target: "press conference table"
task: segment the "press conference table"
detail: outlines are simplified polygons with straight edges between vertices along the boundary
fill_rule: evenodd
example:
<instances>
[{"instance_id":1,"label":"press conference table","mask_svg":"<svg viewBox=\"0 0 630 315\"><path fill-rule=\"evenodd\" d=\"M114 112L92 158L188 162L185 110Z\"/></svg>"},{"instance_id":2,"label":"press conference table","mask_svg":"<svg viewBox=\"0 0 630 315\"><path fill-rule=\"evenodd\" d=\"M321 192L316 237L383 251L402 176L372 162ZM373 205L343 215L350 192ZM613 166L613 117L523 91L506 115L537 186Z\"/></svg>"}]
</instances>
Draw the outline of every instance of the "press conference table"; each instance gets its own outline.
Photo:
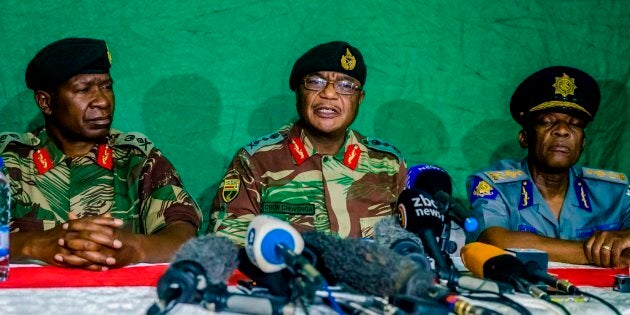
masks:
<instances>
[{"instance_id":1,"label":"press conference table","mask_svg":"<svg viewBox=\"0 0 630 315\"><path fill-rule=\"evenodd\" d=\"M34 265L12 265L9 281L0 284L0 314L146 314L146 310L157 300L156 286L158 280L168 267L168 264L142 264L134 266L101 272L95 272ZM550 272L557 274L562 278L568 278L584 290L597 295L612 303L624 314L630 314L630 293L622 293L611 290L612 275L619 273L628 274L628 270L617 270L583 267L551 263ZM587 302L566 302L562 304L573 314L611 314L610 310L595 300ZM543 301L534 299L525 295L517 294L509 297L525 306L534 314L560 314ZM197 306L180 304L170 314L209 314L210 312ZM497 311L507 314L517 314L511 309L498 306ZM232 284L244 275L237 272L230 280ZM580 277L574 277L578 274L584 275Z\"/></svg>"}]
</instances>

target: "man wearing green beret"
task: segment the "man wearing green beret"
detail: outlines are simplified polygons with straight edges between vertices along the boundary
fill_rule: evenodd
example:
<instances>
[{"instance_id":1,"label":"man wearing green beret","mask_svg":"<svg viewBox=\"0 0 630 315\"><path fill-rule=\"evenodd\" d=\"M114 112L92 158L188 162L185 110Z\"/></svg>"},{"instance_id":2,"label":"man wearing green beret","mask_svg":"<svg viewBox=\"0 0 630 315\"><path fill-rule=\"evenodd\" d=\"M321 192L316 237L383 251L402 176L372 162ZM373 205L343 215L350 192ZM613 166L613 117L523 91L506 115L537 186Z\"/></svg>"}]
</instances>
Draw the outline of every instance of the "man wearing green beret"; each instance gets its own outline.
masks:
<instances>
[{"instance_id":1,"label":"man wearing green beret","mask_svg":"<svg viewBox=\"0 0 630 315\"><path fill-rule=\"evenodd\" d=\"M405 163L398 149L384 141L367 137L349 128L356 117L365 93L363 89L367 70L362 55L358 49L345 42L335 41L316 46L308 51L295 62L289 80L289 86L296 96L296 104L299 120L272 133L254 140L236 153L213 202L211 226L218 234L231 238L242 245L249 222L257 215L263 214L275 216L289 222L299 231L314 230L335 234L341 237L370 237L373 233L373 226L380 218L393 214L397 197L404 187L406 172Z\"/></svg>"},{"instance_id":2,"label":"man wearing green beret","mask_svg":"<svg viewBox=\"0 0 630 315\"><path fill-rule=\"evenodd\" d=\"M630 265L630 202L630 192L626 175L618 172L576 166L584 147L585 139L585 128L594 118L600 104L600 91L597 82L588 74L578 69L562 66L554 66L537 71L522 82L512 96L510 107L513 118L523 127L518 136L520 145L529 152L524 160L504 160L491 167L475 173L467 178L467 187L474 214L479 218L480 228L472 235L468 235L468 241L478 240L504 248L534 248L548 252L550 260L576 264L593 264L606 267L624 267Z\"/></svg>"},{"instance_id":3,"label":"man wearing green beret","mask_svg":"<svg viewBox=\"0 0 630 315\"><path fill-rule=\"evenodd\" d=\"M12 195L10 247L12 261L37 260L54 265L92 270L101 270L142 262L167 262L183 242L196 235L200 226L201 214L196 204L186 191L175 169L147 137L139 133L122 133L111 128L114 111L113 81L110 75L111 57L105 41L85 38L66 38L50 44L37 53L26 68L26 85L34 91L35 100L44 117L45 126L31 132L21 133L7 132L0 134L0 153L6 164L2 171L9 177Z\"/></svg>"}]
</instances>

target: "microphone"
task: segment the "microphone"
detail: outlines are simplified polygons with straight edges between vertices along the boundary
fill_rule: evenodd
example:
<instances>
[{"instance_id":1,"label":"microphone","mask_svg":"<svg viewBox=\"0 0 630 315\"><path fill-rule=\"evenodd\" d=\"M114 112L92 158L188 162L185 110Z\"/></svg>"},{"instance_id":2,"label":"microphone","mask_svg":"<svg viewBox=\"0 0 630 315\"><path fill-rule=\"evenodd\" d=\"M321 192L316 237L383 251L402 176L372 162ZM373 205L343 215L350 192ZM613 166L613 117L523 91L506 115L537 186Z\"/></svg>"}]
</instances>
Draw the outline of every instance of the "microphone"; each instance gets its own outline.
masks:
<instances>
[{"instance_id":1,"label":"microphone","mask_svg":"<svg viewBox=\"0 0 630 315\"><path fill-rule=\"evenodd\" d=\"M430 271L431 269L430 263L425 252L420 239L414 234L402 228L399 219L395 216L390 216L382 219L374 225L374 239L377 243L389 248L395 252L416 262L424 271Z\"/></svg>"},{"instance_id":2,"label":"microphone","mask_svg":"<svg viewBox=\"0 0 630 315\"><path fill-rule=\"evenodd\" d=\"M474 242L464 246L461 251L460 255L465 266L475 275L479 277L512 284L519 292L528 293L534 297L546 300L550 300L549 295L544 291L535 285L528 281L528 271L524 264L518 259L507 252L497 247L491 245L478 242Z\"/></svg>"},{"instance_id":3,"label":"microphone","mask_svg":"<svg viewBox=\"0 0 630 315\"><path fill-rule=\"evenodd\" d=\"M420 239L414 234L402 228L398 219L394 216L384 218L375 224L374 229L375 230L374 237L376 242L393 250L393 251L414 261L425 271L430 271L431 267L425 253ZM460 288L472 291L488 291L498 293L513 292L513 288L509 284L497 282L485 279L481 279L465 275L461 275L457 270L454 270L450 280L454 281L455 285Z\"/></svg>"},{"instance_id":4,"label":"microphone","mask_svg":"<svg viewBox=\"0 0 630 315\"><path fill-rule=\"evenodd\" d=\"M319 232L310 231L302 234L307 247L318 257L318 266L322 274L328 275L329 282L342 283L359 292L383 297L398 294L404 294L419 296L425 293L428 287L434 285L434 275L422 269L417 263L410 259L394 252L390 249L375 242L352 238L342 239Z\"/></svg>"},{"instance_id":5,"label":"microphone","mask_svg":"<svg viewBox=\"0 0 630 315\"><path fill-rule=\"evenodd\" d=\"M540 281L563 292L570 294L582 294L582 291L573 284L567 280L563 279L559 279L551 275L543 270L543 268L536 262L531 260L527 262L526 261L525 266L530 280L535 282Z\"/></svg>"},{"instance_id":6,"label":"microphone","mask_svg":"<svg viewBox=\"0 0 630 315\"><path fill-rule=\"evenodd\" d=\"M175 254L171 265L158 281L157 288L158 302L154 303L147 311L147 315L162 314L167 312L178 303L199 303L202 299L205 290L212 285L223 285L235 270L238 262L236 245L229 239L212 235L206 235L191 239L184 243Z\"/></svg>"},{"instance_id":7,"label":"microphone","mask_svg":"<svg viewBox=\"0 0 630 315\"><path fill-rule=\"evenodd\" d=\"M266 273L274 273L286 268L294 274L304 278L310 292L314 292L315 290L324 286L325 280L313 265L305 258L301 254L304 248L304 241L300 234L288 223L274 217L265 215L258 215L249 224L247 232L247 238L245 250L249 260L261 270Z\"/></svg>"},{"instance_id":8,"label":"microphone","mask_svg":"<svg viewBox=\"0 0 630 315\"><path fill-rule=\"evenodd\" d=\"M407 188L412 188L424 190L430 194L441 208L445 210L452 219L467 232L474 232L479 226L478 220L474 218L471 212L467 210L458 202L452 196L452 179L442 167L432 165L420 164L412 167L408 171L407 182L406 184Z\"/></svg>"},{"instance_id":9,"label":"microphone","mask_svg":"<svg viewBox=\"0 0 630 315\"><path fill-rule=\"evenodd\" d=\"M404 189L398 197L397 205L398 211L400 218L401 226L407 230L419 236L425 249L435 262L435 268L441 278L446 277L443 272L450 272L450 264L444 256L436 240L436 235L440 234L444 225L444 216L438 209L432 197L424 191L419 189Z\"/></svg>"}]
</instances>

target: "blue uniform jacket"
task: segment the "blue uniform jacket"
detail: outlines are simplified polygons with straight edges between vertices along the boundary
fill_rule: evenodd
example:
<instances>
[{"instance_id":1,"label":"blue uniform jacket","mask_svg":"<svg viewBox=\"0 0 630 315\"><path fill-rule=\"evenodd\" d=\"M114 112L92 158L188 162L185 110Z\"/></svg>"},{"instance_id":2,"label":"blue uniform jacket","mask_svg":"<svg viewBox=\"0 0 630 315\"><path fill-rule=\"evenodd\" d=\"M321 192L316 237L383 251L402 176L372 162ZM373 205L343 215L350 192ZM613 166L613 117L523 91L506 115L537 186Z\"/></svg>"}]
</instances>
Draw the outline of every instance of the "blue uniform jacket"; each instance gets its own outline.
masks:
<instances>
[{"instance_id":1,"label":"blue uniform jacket","mask_svg":"<svg viewBox=\"0 0 630 315\"><path fill-rule=\"evenodd\" d=\"M626 175L622 173L574 166L570 170L569 188L558 220L556 220L540 192L531 179L526 159L521 161L513 160L503 160L489 168L480 171L468 177L466 183L468 195L475 217L479 220L480 226L475 232L467 235L467 242L475 241L483 230L489 227L496 226L515 231L526 231L549 237L571 240L586 240L597 230L622 230L630 227L630 189Z\"/></svg>"}]
</instances>

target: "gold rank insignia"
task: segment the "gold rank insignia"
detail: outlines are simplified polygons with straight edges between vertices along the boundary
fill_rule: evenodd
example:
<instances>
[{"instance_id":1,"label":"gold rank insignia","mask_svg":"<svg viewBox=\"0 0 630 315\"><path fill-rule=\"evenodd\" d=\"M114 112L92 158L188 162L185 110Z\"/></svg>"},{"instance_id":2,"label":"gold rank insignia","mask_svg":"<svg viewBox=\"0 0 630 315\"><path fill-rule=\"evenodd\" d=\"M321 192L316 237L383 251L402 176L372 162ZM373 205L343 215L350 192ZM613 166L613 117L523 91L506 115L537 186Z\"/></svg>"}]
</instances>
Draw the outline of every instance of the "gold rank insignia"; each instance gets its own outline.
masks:
<instances>
[{"instance_id":1,"label":"gold rank insignia","mask_svg":"<svg viewBox=\"0 0 630 315\"><path fill-rule=\"evenodd\" d=\"M477 197L484 197L489 196L493 194L493 187L489 185L486 181L481 180L475 188L473 192L473 195Z\"/></svg>"},{"instance_id":2,"label":"gold rank insignia","mask_svg":"<svg viewBox=\"0 0 630 315\"><path fill-rule=\"evenodd\" d=\"M228 203L232 201L238 195L240 188L240 180L238 179L224 179L223 187L222 192L222 196L225 202Z\"/></svg>"},{"instance_id":3,"label":"gold rank insignia","mask_svg":"<svg viewBox=\"0 0 630 315\"><path fill-rule=\"evenodd\" d=\"M341 65L345 70L349 70L349 71L354 69L356 65L356 60L354 56L350 52L349 48L346 48L346 52L345 54L341 56Z\"/></svg>"},{"instance_id":4,"label":"gold rank insignia","mask_svg":"<svg viewBox=\"0 0 630 315\"><path fill-rule=\"evenodd\" d=\"M567 97L569 95L574 95L574 92L577 87L575 84L575 79L570 77L565 73L564 72L562 77L555 77L555 83L552 85L555 89L555 94L560 94L564 97Z\"/></svg>"}]
</instances>

